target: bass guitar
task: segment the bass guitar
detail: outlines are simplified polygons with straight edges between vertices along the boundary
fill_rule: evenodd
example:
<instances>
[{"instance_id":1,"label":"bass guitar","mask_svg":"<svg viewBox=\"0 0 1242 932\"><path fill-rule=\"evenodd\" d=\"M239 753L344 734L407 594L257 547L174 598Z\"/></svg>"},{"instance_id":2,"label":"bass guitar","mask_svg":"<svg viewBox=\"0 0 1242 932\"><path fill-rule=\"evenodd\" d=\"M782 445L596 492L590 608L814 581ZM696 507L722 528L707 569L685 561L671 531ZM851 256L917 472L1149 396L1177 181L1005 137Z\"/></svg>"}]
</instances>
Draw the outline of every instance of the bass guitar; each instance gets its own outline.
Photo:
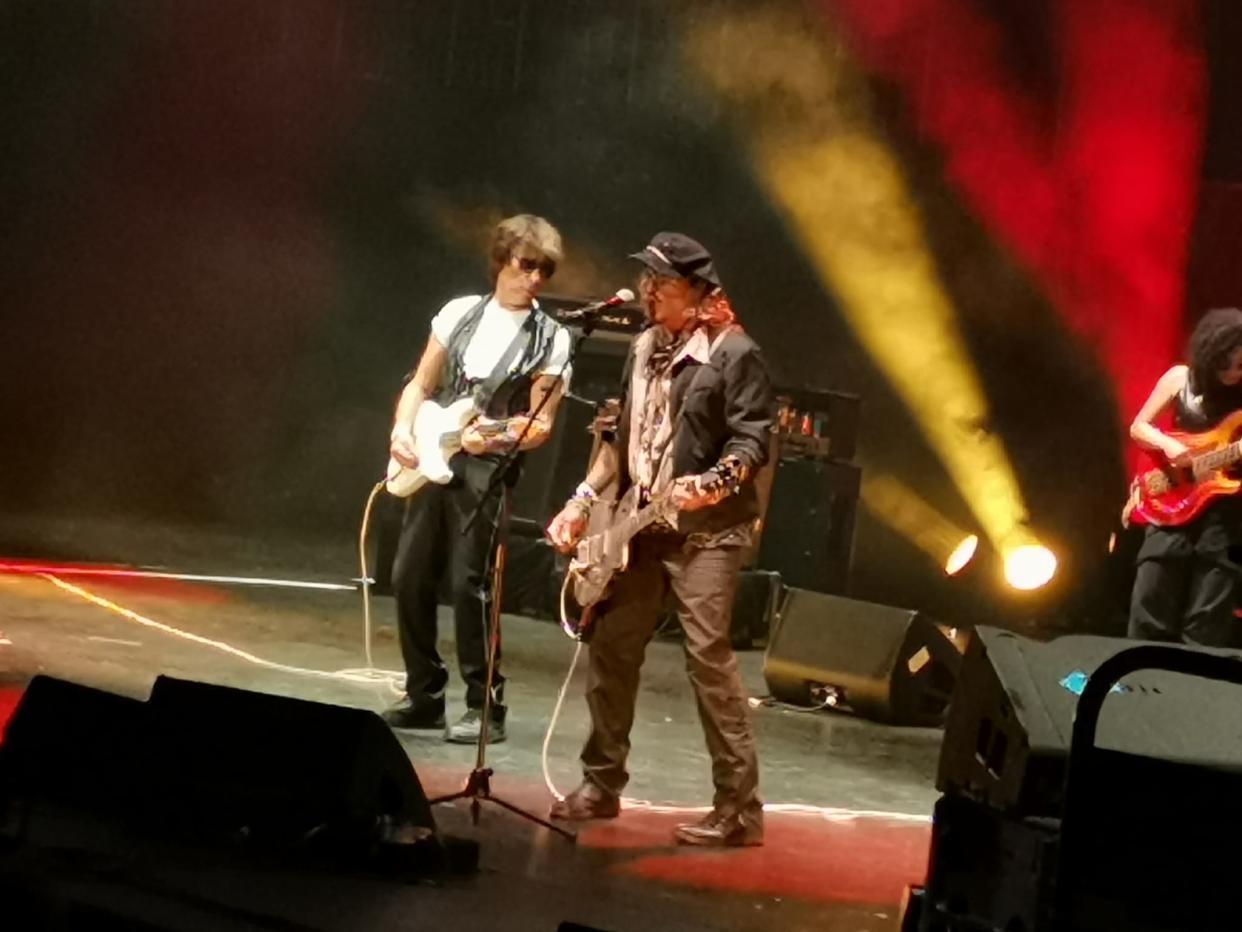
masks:
<instances>
[{"instance_id":1,"label":"bass guitar","mask_svg":"<svg viewBox=\"0 0 1242 932\"><path fill-rule=\"evenodd\" d=\"M1236 411L1224 419L1213 429L1199 433L1169 433L1191 451L1187 465L1175 466L1159 453L1149 453L1154 467L1139 472L1132 481L1128 500L1122 514L1123 524L1136 523L1167 527L1185 525L1198 516L1215 498L1236 493L1242 486L1242 481L1234 477L1231 470L1242 458L1242 411Z\"/></svg>"}]
</instances>

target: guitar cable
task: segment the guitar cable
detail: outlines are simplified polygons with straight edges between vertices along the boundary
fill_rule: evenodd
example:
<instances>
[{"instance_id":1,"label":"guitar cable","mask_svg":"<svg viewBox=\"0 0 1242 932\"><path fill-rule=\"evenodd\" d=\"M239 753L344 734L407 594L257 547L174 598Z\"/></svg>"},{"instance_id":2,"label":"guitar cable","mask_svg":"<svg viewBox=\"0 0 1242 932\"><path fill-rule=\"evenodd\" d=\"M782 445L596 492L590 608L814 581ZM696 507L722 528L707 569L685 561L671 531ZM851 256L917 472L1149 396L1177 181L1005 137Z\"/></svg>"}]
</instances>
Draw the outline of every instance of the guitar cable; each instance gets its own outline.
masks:
<instances>
[{"instance_id":1,"label":"guitar cable","mask_svg":"<svg viewBox=\"0 0 1242 932\"><path fill-rule=\"evenodd\" d=\"M557 788L551 776L549 764L549 749L553 734L568 690L579 661L584 641L575 637L576 645L575 650L565 677L558 692L557 699L546 730L541 749L541 765L545 785L555 800L560 801L564 799L564 795ZM571 577L567 571L562 584L558 601L559 621L563 630L568 631L576 629L577 625L571 626L567 617L566 596Z\"/></svg>"},{"instance_id":2,"label":"guitar cable","mask_svg":"<svg viewBox=\"0 0 1242 932\"><path fill-rule=\"evenodd\" d=\"M402 686L404 675L394 671L379 670L375 667L372 650L373 630L371 614L371 594L370 589L372 580L367 563L366 546L374 504L379 494L384 490L387 478L376 483L368 495L359 534L359 560L363 610L364 632L364 654L367 666L359 674L369 677L378 683L386 683L397 696L404 694Z\"/></svg>"},{"instance_id":3,"label":"guitar cable","mask_svg":"<svg viewBox=\"0 0 1242 932\"><path fill-rule=\"evenodd\" d=\"M400 674L375 669L372 651L373 629L371 614L371 578L367 562L366 547L375 500L385 487L386 479L381 479L372 489L366 501L359 536L359 562L363 607L364 637L364 651L367 665L366 670L356 672L372 674L377 682L387 682L399 696L404 691L399 687ZM577 640L574 654L560 689L542 742L541 757L542 773L546 787L554 798L559 801L564 798L564 794L559 791L552 780L549 763L549 748L565 699L579 660L583 644L582 640ZM559 603L560 622L564 630L571 630L567 617L568 612L566 598L570 577L567 573L560 592Z\"/></svg>"}]
</instances>

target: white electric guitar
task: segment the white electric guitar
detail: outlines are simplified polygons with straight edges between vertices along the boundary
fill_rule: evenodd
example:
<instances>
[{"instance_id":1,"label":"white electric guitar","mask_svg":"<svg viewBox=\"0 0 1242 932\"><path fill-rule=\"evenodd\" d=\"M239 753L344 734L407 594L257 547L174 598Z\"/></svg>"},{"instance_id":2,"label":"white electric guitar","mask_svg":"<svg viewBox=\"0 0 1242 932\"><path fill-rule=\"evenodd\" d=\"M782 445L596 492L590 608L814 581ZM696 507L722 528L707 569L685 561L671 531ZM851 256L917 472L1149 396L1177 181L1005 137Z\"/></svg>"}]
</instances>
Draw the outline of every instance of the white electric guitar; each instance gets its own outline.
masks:
<instances>
[{"instance_id":1,"label":"white electric guitar","mask_svg":"<svg viewBox=\"0 0 1242 932\"><path fill-rule=\"evenodd\" d=\"M394 496L403 498L411 496L429 482L446 485L453 477L448 462L454 454L462 449L462 431L472 424L485 438L505 432L510 426L510 421L489 419L481 417L472 397L465 397L444 406L432 401L424 400L415 415L412 431L418 460L418 467L405 467L394 459L389 460L385 484L387 491Z\"/></svg>"}]
</instances>

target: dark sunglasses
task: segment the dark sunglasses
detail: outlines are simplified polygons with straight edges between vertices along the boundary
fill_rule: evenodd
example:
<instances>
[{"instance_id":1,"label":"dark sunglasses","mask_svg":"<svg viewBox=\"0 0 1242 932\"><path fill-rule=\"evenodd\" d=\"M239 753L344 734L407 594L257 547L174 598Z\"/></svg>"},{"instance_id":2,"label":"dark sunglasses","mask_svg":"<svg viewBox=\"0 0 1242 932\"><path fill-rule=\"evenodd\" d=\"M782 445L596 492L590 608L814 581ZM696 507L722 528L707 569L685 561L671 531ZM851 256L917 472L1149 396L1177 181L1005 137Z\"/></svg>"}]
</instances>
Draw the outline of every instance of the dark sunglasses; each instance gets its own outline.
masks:
<instances>
[{"instance_id":1,"label":"dark sunglasses","mask_svg":"<svg viewBox=\"0 0 1242 932\"><path fill-rule=\"evenodd\" d=\"M517 266L524 274L529 274L537 270L540 272L544 280L550 279L554 275L556 268L556 263L550 259L534 259L526 257L517 257Z\"/></svg>"}]
</instances>

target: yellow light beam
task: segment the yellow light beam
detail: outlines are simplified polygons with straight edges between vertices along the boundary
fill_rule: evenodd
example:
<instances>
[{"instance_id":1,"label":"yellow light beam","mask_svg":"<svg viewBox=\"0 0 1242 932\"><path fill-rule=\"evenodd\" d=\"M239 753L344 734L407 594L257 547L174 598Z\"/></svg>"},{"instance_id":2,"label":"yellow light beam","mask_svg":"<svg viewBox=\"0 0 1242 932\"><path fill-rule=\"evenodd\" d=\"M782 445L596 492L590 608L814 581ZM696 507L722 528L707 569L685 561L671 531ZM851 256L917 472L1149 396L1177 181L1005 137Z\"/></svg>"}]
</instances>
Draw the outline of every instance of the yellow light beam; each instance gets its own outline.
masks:
<instances>
[{"instance_id":1,"label":"yellow light beam","mask_svg":"<svg viewBox=\"0 0 1242 932\"><path fill-rule=\"evenodd\" d=\"M737 115L757 175L827 288L837 296L846 320L908 408L994 546L1003 552L1034 541L1025 525L1027 512L1001 440L986 429L987 401L958 327L955 310L938 278L918 212L896 160L874 127L857 76L842 53L831 54L815 33L818 24L787 8L769 8L691 25L686 34L685 56Z\"/></svg>"},{"instance_id":2,"label":"yellow light beam","mask_svg":"<svg viewBox=\"0 0 1242 932\"><path fill-rule=\"evenodd\" d=\"M929 504L907 485L892 475L881 473L872 473L865 470L861 491L862 503L873 515L916 546L948 574L952 575L961 570L973 555L974 547L964 546L972 537L976 546L978 541L965 529L960 527Z\"/></svg>"}]
</instances>

